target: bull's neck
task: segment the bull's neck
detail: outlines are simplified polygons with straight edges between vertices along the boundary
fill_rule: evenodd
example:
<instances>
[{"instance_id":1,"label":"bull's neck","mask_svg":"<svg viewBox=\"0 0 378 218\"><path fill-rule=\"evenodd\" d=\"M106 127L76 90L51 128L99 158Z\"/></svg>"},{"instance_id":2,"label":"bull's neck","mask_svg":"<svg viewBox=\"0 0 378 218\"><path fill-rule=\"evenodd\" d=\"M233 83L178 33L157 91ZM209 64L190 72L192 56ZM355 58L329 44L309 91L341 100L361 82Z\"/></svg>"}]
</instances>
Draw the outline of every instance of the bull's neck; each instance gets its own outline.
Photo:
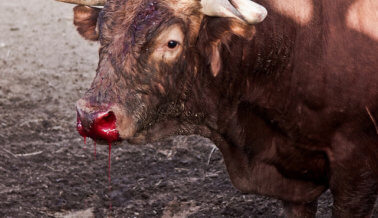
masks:
<instances>
[{"instance_id":1,"label":"bull's neck","mask_svg":"<svg viewBox=\"0 0 378 218\"><path fill-rule=\"evenodd\" d=\"M275 89L285 89L289 81L285 78L290 78L291 71L290 67L293 45L293 40L289 40L295 32L294 26L283 27L285 28L276 28L275 32L268 27L262 25L256 27L257 31L255 37L250 41L234 36L228 45L223 47L221 51L222 61L222 69L216 77L211 74L210 70L200 75L201 78L197 79L197 85L195 88L195 100L199 110L204 110L204 112L209 119L209 123L219 129L223 125L228 122L237 113L238 105L242 102L249 102L259 107L268 107L271 102L262 100L263 95L268 96ZM280 29L280 33L276 30Z\"/></svg>"}]
</instances>

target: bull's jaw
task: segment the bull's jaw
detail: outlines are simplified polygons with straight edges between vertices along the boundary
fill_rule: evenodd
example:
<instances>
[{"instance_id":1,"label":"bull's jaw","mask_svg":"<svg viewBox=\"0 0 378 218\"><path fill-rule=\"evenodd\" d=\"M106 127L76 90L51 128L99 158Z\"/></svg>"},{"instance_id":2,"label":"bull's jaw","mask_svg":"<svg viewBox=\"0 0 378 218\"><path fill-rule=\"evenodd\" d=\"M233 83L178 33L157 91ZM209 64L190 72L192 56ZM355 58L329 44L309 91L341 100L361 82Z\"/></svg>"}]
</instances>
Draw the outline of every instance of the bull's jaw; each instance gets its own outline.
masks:
<instances>
[{"instance_id":1,"label":"bull's jaw","mask_svg":"<svg viewBox=\"0 0 378 218\"><path fill-rule=\"evenodd\" d=\"M155 142L177 135L182 135L199 134L208 137L201 133L201 129L204 129L204 126L193 124L189 124L174 120L165 120L155 124L147 129L138 132L132 137L126 140L131 144L136 144L141 145Z\"/></svg>"},{"instance_id":2,"label":"bull's jaw","mask_svg":"<svg viewBox=\"0 0 378 218\"><path fill-rule=\"evenodd\" d=\"M175 131L177 131L179 123L175 121L162 121L164 122L156 123L152 126L150 126L146 129L139 131L132 137L128 138L127 141L132 144L136 144L140 145L155 142L168 137L175 135Z\"/></svg>"}]
</instances>

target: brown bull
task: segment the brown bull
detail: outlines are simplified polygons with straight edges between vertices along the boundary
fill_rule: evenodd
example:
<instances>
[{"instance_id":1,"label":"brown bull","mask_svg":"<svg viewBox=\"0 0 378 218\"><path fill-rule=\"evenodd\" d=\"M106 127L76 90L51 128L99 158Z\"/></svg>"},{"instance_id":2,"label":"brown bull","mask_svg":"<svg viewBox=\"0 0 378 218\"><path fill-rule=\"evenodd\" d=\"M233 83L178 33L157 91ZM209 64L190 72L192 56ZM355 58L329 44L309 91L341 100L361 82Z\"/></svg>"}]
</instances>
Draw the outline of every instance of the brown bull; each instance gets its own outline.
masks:
<instances>
[{"instance_id":1,"label":"brown bull","mask_svg":"<svg viewBox=\"0 0 378 218\"><path fill-rule=\"evenodd\" d=\"M258 0L259 4L246 0L109 0L97 1L91 5L105 4L103 9L84 6L75 7L75 23L81 35L90 40L99 40L101 46L97 74L89 90L77 104L78 120L78 131L82 136L109 142L127 140L132 143L147 143L174 135L197 134L210 138L221 150L231 179L235 187L244 192L267 195L283 200L286 213L291 217L314 217L318 198L329 187L334 197L333 216L338 217L365 217L371 215L378 193L378 131L377 127L378 109L378 32L377 1L363 0L286 0ZM76 1L79 5L87 1Z\"/></svg>"}]
</instances>

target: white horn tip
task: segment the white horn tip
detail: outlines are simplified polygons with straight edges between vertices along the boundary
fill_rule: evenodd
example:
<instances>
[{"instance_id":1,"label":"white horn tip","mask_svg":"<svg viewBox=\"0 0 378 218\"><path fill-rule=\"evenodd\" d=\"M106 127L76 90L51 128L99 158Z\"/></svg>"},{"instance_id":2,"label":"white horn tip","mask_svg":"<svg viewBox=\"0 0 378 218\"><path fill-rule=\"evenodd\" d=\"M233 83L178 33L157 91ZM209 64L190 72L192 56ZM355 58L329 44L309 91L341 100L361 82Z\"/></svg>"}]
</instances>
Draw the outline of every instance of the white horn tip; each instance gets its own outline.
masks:
<instances>
[{"instance_id":1,"label":"white horn tip","mask_svg":"<svg viewBox=\"0 0 378 218\"><path fill-rule=\"evenodd\" d=\"M202 8L203 13L209 16L232 17L236 18L240 20L249 24L256 24L262 22L266 17L268 13L265 7L261 5L250 0L201 0Z\"/></svg>"},{"instance_id":2,"label":"white horn tip","mask_svg":"<svg viewBox=\"0 0 378 218\"><path fill-rule=\"evenodd\" d=\"M248 19L248 15L246 18L247 22L251 24L254 24L262 22L267 16L268 13L266 8L262 6L259 8L255 8L257 9L255 13L254 11L249 18L251 19Z\"/></svg>"},{"instance_id":3,"label":"white horn tip","mask_svg":"<svg viewBox=\"0 0 378 218\"><path fill-rule=\"evenodd\" d=\"M249 0L231 0L237 8L238 11L242 14L244 19L250 24L254 24L262 22L266 17L268 13L266 8L259 4Z\"/></svg>"}]
</instances>

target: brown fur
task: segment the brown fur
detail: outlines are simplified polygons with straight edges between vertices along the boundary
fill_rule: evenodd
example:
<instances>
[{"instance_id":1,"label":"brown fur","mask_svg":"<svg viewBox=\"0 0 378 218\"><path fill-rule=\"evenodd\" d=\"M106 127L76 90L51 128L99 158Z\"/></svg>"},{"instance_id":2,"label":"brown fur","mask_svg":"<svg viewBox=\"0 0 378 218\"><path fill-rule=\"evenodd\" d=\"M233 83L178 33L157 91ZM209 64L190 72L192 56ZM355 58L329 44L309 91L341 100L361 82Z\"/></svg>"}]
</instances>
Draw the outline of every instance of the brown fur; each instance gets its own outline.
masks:
<instances>
[{"instance_id":1,"label":"brown fur","mask_svg":"<svg viewBox=\"0 0 378 218\"><path fill-rule=\"evenodd\" d=\"M378 118L378 89L377 58L378 42L369 36L348 27L345 18L349 8L355 0L310 1L313 6L311 19L299 24L279 11L269 8L272 0L256 1L268 8L269 14L264 22L253 27L240 23L234 19L199 16L200 7L197 1L175 8L171 1L127 0L109 0L99 17L100 37L101 46L99 67L91 88L82 99L92 106L84 110L94 111L102 105L112 105L123 109L116 113L118 117L127 116L136 122L129 125L135 127L135 135L124 135L123 138L135 143L152 142L172 135L183 134L199 134L212 139L222 152L231 180L236 187L245 192L264 194L282 199L288 215L294 217L311 217L315 215L317 197L329 187L335 198L333 215L337 217L363 217L371 214L378 191L378 138L373 120ZM175 62L169 63L149 61L153 41L160 33L173 24L180 24L184 30L185 39L183 51ZM197 17L192 23L188 16ZM182 2L175 0L175 4Z\"/></svg>"}]
</instances>

